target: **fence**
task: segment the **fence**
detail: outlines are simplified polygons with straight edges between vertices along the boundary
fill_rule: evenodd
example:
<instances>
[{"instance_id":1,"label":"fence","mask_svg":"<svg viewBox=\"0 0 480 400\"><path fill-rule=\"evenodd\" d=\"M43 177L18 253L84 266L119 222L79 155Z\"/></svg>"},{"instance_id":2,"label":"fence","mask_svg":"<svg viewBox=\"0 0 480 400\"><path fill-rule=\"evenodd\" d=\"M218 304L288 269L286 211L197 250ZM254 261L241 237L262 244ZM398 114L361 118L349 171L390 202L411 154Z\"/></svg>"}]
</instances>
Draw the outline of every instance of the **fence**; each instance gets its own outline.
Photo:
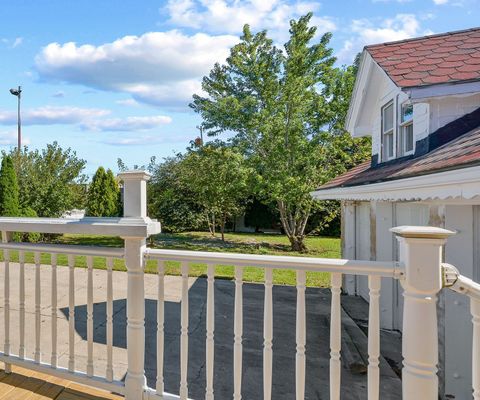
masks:
<instances>
[{"instance_id":1,"label":"fence","mask_svg":"<svg viewBox=\"0 0 480 400\"><path fill-rule=\"evenodd\" d=\"M480 286L460 276L452 267L442 266L442 247L451 232L443 229L424 227L400 227L392 229L400 243L400 262L384 262L165 250L147 249L145 238L160 231L159 223L148 218L146 211L146 189L147 173L135 171L122 174L125 201L123 218L46 219L38 218L0 218L3 241L0 246L4 253L4 348L0 358L6 365L7 373L12 364L123 394L127 400L148 399L188 399L189 315L189 268L192 263L207 264L207 293L205 347L206 400L214 399L215 300L214 295L215 265L233 265L235 270L233 349L233 399L242 399L243 311L243 272L246 267L262 267L264 274L263 346L263 399L272 399L273 317L273 270L285 269L296 271L295 393L297 399L305 398L306 352L306 312L305 297L307 272L331 272L330 369L330 399L340 399L341 379L341 288L344 274L368 276L370 295L368 333L368 400L379 399L380 316L379 301L381 278L386 277L400 280L404 288L403 358L404 366L402 375L403 399L438 399L437 371L438 355L436 296L444 285L471 296L474 327L474 397L480 399L478 374L480 329ZM171 261L181 262L180 357L179 396L164 392L164 345L165 263ZM124 380L113 378L113 291L112 268L114 259L124 259L127 270L127 372ZM144 268L145 260L156 260L158 265L157 300L156 367L157 375L155 388L147 387L144 370L145 350L145 297ZM98 256L107 258L106 311L106 337L107 359L105 371L95 368L93 338L93 259ZM94 234L120 236L126 241L123 249L91 247L29 244L8 242L9 232L29 232ZM74 256L86 256L87 264L87 346L85 372L78 372L74 343L75 311L75 289ZM25 255L28 251L34 253L35 275L35 348L33 360L25 356ZM42 359L40 320L41 316L42 254L49 254L51 258L51 353L47 361ZM55 316L57 306L57 288L59 284L68 285L69 349L68 369L57 365L58 328ZM10 345L11 303L10 289L11 251L19 253L19 348L15 355ZM68 282L57 282L57 255L68 255Z\"/></svg>"}]
</instances>

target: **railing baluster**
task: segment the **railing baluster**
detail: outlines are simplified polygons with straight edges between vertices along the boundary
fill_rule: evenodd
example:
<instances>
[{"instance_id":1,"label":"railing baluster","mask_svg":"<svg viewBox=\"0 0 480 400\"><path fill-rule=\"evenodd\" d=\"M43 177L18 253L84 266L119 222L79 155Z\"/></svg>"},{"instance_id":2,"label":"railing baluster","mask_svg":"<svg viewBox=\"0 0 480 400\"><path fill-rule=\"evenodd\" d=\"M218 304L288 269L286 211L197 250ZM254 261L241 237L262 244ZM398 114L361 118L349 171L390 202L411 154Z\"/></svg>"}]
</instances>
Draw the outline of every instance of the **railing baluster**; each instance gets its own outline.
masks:
<instances>
[{"instance_id":1,"label":"railing baluster","mask_svg":"<svg viewBox=\"0 0 480 400\"><path fill-rule=\"evenodd\" d=\"M107 353L106 378L109 382L113 381L113 275L113 260L110 256L106 261L107 267L107 295L106 318L106 331Z\"/></svg>"},{"instance_id":2,"label":"railing baluster","mask_svg":"<svg viewBox=\"0 0 480 400\"><path fill-rule=\"evenodd\" d=\"M41 288L40 284L41 280L40 271L40 255L39 251L34 253L35 269L35 344L34 359L37 364L41 362L41 315L41 291L40 293Z\"/></svg>"},{"instance_id":3,"label":"railing baluster","mask_svg":"<svg viewBox=\"0 0 480 400\"><path fill-rule=\"evenodd\" d=\"M19 357L24 360L25 354L25 261L24 251L19 251L19 272L20 276L19 277L20 280L19 285L19 316L20 320L19 331L20 336L19 341L20 341L19 348Z\"/></svg>"},{"instance_id":4,"label":"railing baluster","mask_svg":"<svg viewBox=\"0 0 480 400\"><path fill-rule=\"evenodd\" d=\"M75 353L74 355L75 347L75 272L74 268L75 264L75 256L68 254L69 278L69 355L68 368L70 372L74 372L75 368Z\"/></svg>"},{"instance_id":5,"label":"railing baluster","mask_svg":"<svg viewBox=\"0 0 480 400\"><path fill-rule=\"evenodd\" d=\"M51 255L51 284L52 288L51 295L51 338L52 342L51 363L52 367L56 368L57 364L57 256L54 252Z\"/></svg>"},{"instance_id":6,"label":"railing baluster","mask_svg":"<svg viewBox=\"0 0 480 400\"><path fill-rule=\"evenodd\" d=\"M242 356L243 348L242 344L243 328L243 267L235 266L235 298L234 321L234 391L233 400L241 400L242 372Z\"/></svg>"},{"instance_id":7,"label":"railing baluster","mask_svg":"<svg viewBox=\"0 0 480 400\"><path fill-rule=\"evenodd\" d=\"M207 306L206 329L206 397L205 395L206 400L213 400L214 398L213 380L214 372L214 327L215 323L214 318L215 318L214 305L214 275L215 269L213 265L207 265Z\"/></svg>"},{"instance_id":8,"label":"railing baluster","mask_svg":"<svg viewBox=\"0 0 480 400\"><path fill-rule=\"evenodd\" d=\"M156 394L163 397L164 389L163 367L164 363L164 287L165 283L164 282L165 266L164 261L157 261L158 273L158 282L157 305L157 366L156 389Z\"/></svg>"},{"instance_id":9,"label":"railing baluster","mask_svg":"<svg viewBox=\"0 0 480 400\"><path fill-rule=\"evenodd\" d=\"M263 380L264 385L263 389L264 395L264 400L270 400L272 393L272 363L273 353L272 349L273 331L273 306L272 299L273 277L273 272L272 268L265 268L265 283L264 306L264 339L263 362Z\"/></svg>"},{"instance_id":10,"label":"railing baluster","mask_svg":"<svg viewBox=\"0 0 480 400\"><path fill-rule=\"evenodd\" d=\"M330 335L330 400L340 400L341 371L340 353L341 349L341 301L340 294L341 296L342 274L340 273L332 273L331 278L331 312Z\"/></svg>"},{"instance_id":11,"label":"railing baluster","mask_svg":"<svg viewBox=\"0 0 480 400\"><path fill-rule=\"evenodd\" d=\"M375 276L368 276L369 292L369 309L368 332L368 400L379 400L380 378L379 362L380 350L380 313L379 302L381 282L381 277Z\"/></svg>"},{"instance_id":12,"label":"railing baluster","mask_svg":"<svg viewBox=\"0 0 480 400\"><path fill-rule=\"evenodd\" d=\"M4 354L8 356L10 353L10 254L9 250L4 250L4 307ZM11 373L11 367L9 363L4 372Z\"/></svg>"},{"instance_id":13,"label":"railing baluster","mask_svg":"<svg viewBox=\"0 0 480 400\"><path fill-rule=\"evenodd\" d=\"M181 366L180 389L180 398L183 400L187 400L188 396L188 383L187 379L188 367L188 332L189 314L188 291L188 279L189 267L187 263L181 263L182 285L181 315Z\"/></svg>"},{"instance_id":14,"label":"railing baluster","mask_svg":"<svg viewBox=\"0 0 480 400\"><path fill-rule=\"evenodd\" d=\"M472 359L472 376L473 396L474 400L480 400L480 300L475 299L470 296L470 305L472 317L473 327Z\"/></svg>"},{"instance_id":15,"label":"railing baluster","mask_svg":"<svg viewBox=\"0 0 480 400\"><path fill-rule=\"evenodd\" d=\"M305 355L306 335L306 318L305 297L306 275L305 271L297 270L297 292L296 327L296 400L303 400L305 393L305 369L306 359Z\"/></svg>"},{"instance_id":16,"label":"railing baluster","mask_svg":"<svg viewBox=\"0 0 480 400\"><path fill-rule=\"evenodd\" d=\"M87 357L86 372L89 377L93 376L93 256L87 256Z\"/></svg>"}]
</instances>

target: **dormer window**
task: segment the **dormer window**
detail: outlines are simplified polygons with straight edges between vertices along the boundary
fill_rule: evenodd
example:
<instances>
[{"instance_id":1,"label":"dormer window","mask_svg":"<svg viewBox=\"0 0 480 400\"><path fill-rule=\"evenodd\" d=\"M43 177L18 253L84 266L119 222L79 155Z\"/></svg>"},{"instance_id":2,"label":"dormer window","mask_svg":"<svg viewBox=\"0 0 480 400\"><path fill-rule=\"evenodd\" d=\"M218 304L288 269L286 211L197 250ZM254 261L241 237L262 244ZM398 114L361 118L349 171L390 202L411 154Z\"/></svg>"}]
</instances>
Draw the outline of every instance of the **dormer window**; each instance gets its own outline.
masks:
<instances>
[{"instance_id":1,"label":"dormer window","mask_svg":"<svg viewBox=\"0 0 480 400\"><path fill-rule=\"evenodd\" d=\"M385 161L392 159L395 156L394 151L394 145L395 141L394 132L394 102L392 101L385 105L382 109L382 145L383 149L382 154L382 160Z\"/></svg>"},{"instance_id":2,"label":"dormer window","mask_svg":"<svg viewBox=\"0 0 480 400\"><path fill-rule=\"evenodd\" d=\"M406 102L399 104L398 97L385 104L381 110L381 138L382 142L381 153L381 158L382 162L388 161L396 158L413 154L414 150L413 119L413 104Z\"/></svg>"},{"instance_id":3,"label":"dormer window","mask_svg":"<svg viewBox=\"0 0 480 400\"><path fill-rule=\"evenodd\" d=\"M408 155L413 153L414 148L413 129L413 105L408 103L403 103L400 107L399 135L399 155L402 156Z\"/></svg>"}]
</instances>

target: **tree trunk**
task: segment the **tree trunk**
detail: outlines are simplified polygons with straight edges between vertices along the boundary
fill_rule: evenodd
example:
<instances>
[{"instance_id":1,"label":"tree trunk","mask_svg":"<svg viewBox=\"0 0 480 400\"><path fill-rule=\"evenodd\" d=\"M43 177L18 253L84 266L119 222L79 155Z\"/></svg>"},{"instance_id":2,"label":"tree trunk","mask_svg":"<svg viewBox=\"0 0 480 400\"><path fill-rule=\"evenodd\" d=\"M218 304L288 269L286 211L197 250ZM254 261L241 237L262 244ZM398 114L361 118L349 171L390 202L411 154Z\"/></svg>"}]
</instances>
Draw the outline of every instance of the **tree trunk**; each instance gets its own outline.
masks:
<instances>
[{"instance_id":1,"label":"tree trunk","mask_svg":"<svg viewBox=\"0 0 480 400\"><path fill-rule=\"evenodd\" d=\"M206 215L207 223L210 234L214 237L215 237L215 214L213 213L211 217L212 217L211 219L209 214L207 211Z\"/></svg>"},{"instance_id":2,"label":"tree trunk","mask_svg":"<svg viewBox=\"0 0 480 400\"><path fill-rule=\"evenodd\" d=\"M289 237L290 242L292 247L292 250L295 251L303 253L307 251L308 250L304 242L304 238L303 236L301 237Z\"/></svg>"},{"instance_id":3,"label":"tree trunk","mask_svg":"<svg viewBox=\"0 0 480 400\"><path fill-rule=\"evenodd\" d=\"M225 241L224 231L225 231L226 216L224 215L222 216L221 225L221 237L222 241Z\"/></svg>"},{"instance_id":4,"label":"tree trunk","mask_svg":"<svg viewBox=\"0 0 480 400\"><path fill-rule=\"evenodd\" d=\"M287 211L285 204L281 200L278 203L278 210L279 208L281 222L285 232L291 244L293 251L306 252L307 248L304 242L305 237L304 233L307 221L309 216L309 212L304 213L303 216L294 215Z\"/></svg>"}]
</instances>

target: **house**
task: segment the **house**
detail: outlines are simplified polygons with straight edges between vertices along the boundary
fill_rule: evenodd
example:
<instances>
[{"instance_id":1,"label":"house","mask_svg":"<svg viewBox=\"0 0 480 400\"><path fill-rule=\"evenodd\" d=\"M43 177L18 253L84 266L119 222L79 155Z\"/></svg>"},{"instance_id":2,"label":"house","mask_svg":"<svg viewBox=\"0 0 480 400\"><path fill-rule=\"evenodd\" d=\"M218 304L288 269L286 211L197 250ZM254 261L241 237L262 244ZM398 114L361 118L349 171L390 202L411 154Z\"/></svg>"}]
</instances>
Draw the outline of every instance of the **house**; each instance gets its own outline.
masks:
<instances>
[{"instance_id":1,"label":"house","mask_svg":"<svg viewBox=\"0 0 480 400\"><path fill-rule=\"evenodd\" d=\"M465 30L364 47L346 124L347 130L355 137L372 136L372 154L371 159L320 187L312 194L319 200L336 199L342 202L342 237L344 258L375 260L398 259L398 247L388 228L401 225L432 225L456 231L457 235L449 240L444 251L445 262L454 264L462 274L478 281L480 277L480 28ZM439 374L444 398L468 399L472 397L471 382L472 334L468 301L454 293L444 293L439 297L438 306L439 311L440 363L446 366ZM381 327L388 329L402 330L402 286L396 282L384 280L381 293ZM344 282L345 292L368 298L367 280L362 277L347 277Z\"/></svg>"}]
</instances>

